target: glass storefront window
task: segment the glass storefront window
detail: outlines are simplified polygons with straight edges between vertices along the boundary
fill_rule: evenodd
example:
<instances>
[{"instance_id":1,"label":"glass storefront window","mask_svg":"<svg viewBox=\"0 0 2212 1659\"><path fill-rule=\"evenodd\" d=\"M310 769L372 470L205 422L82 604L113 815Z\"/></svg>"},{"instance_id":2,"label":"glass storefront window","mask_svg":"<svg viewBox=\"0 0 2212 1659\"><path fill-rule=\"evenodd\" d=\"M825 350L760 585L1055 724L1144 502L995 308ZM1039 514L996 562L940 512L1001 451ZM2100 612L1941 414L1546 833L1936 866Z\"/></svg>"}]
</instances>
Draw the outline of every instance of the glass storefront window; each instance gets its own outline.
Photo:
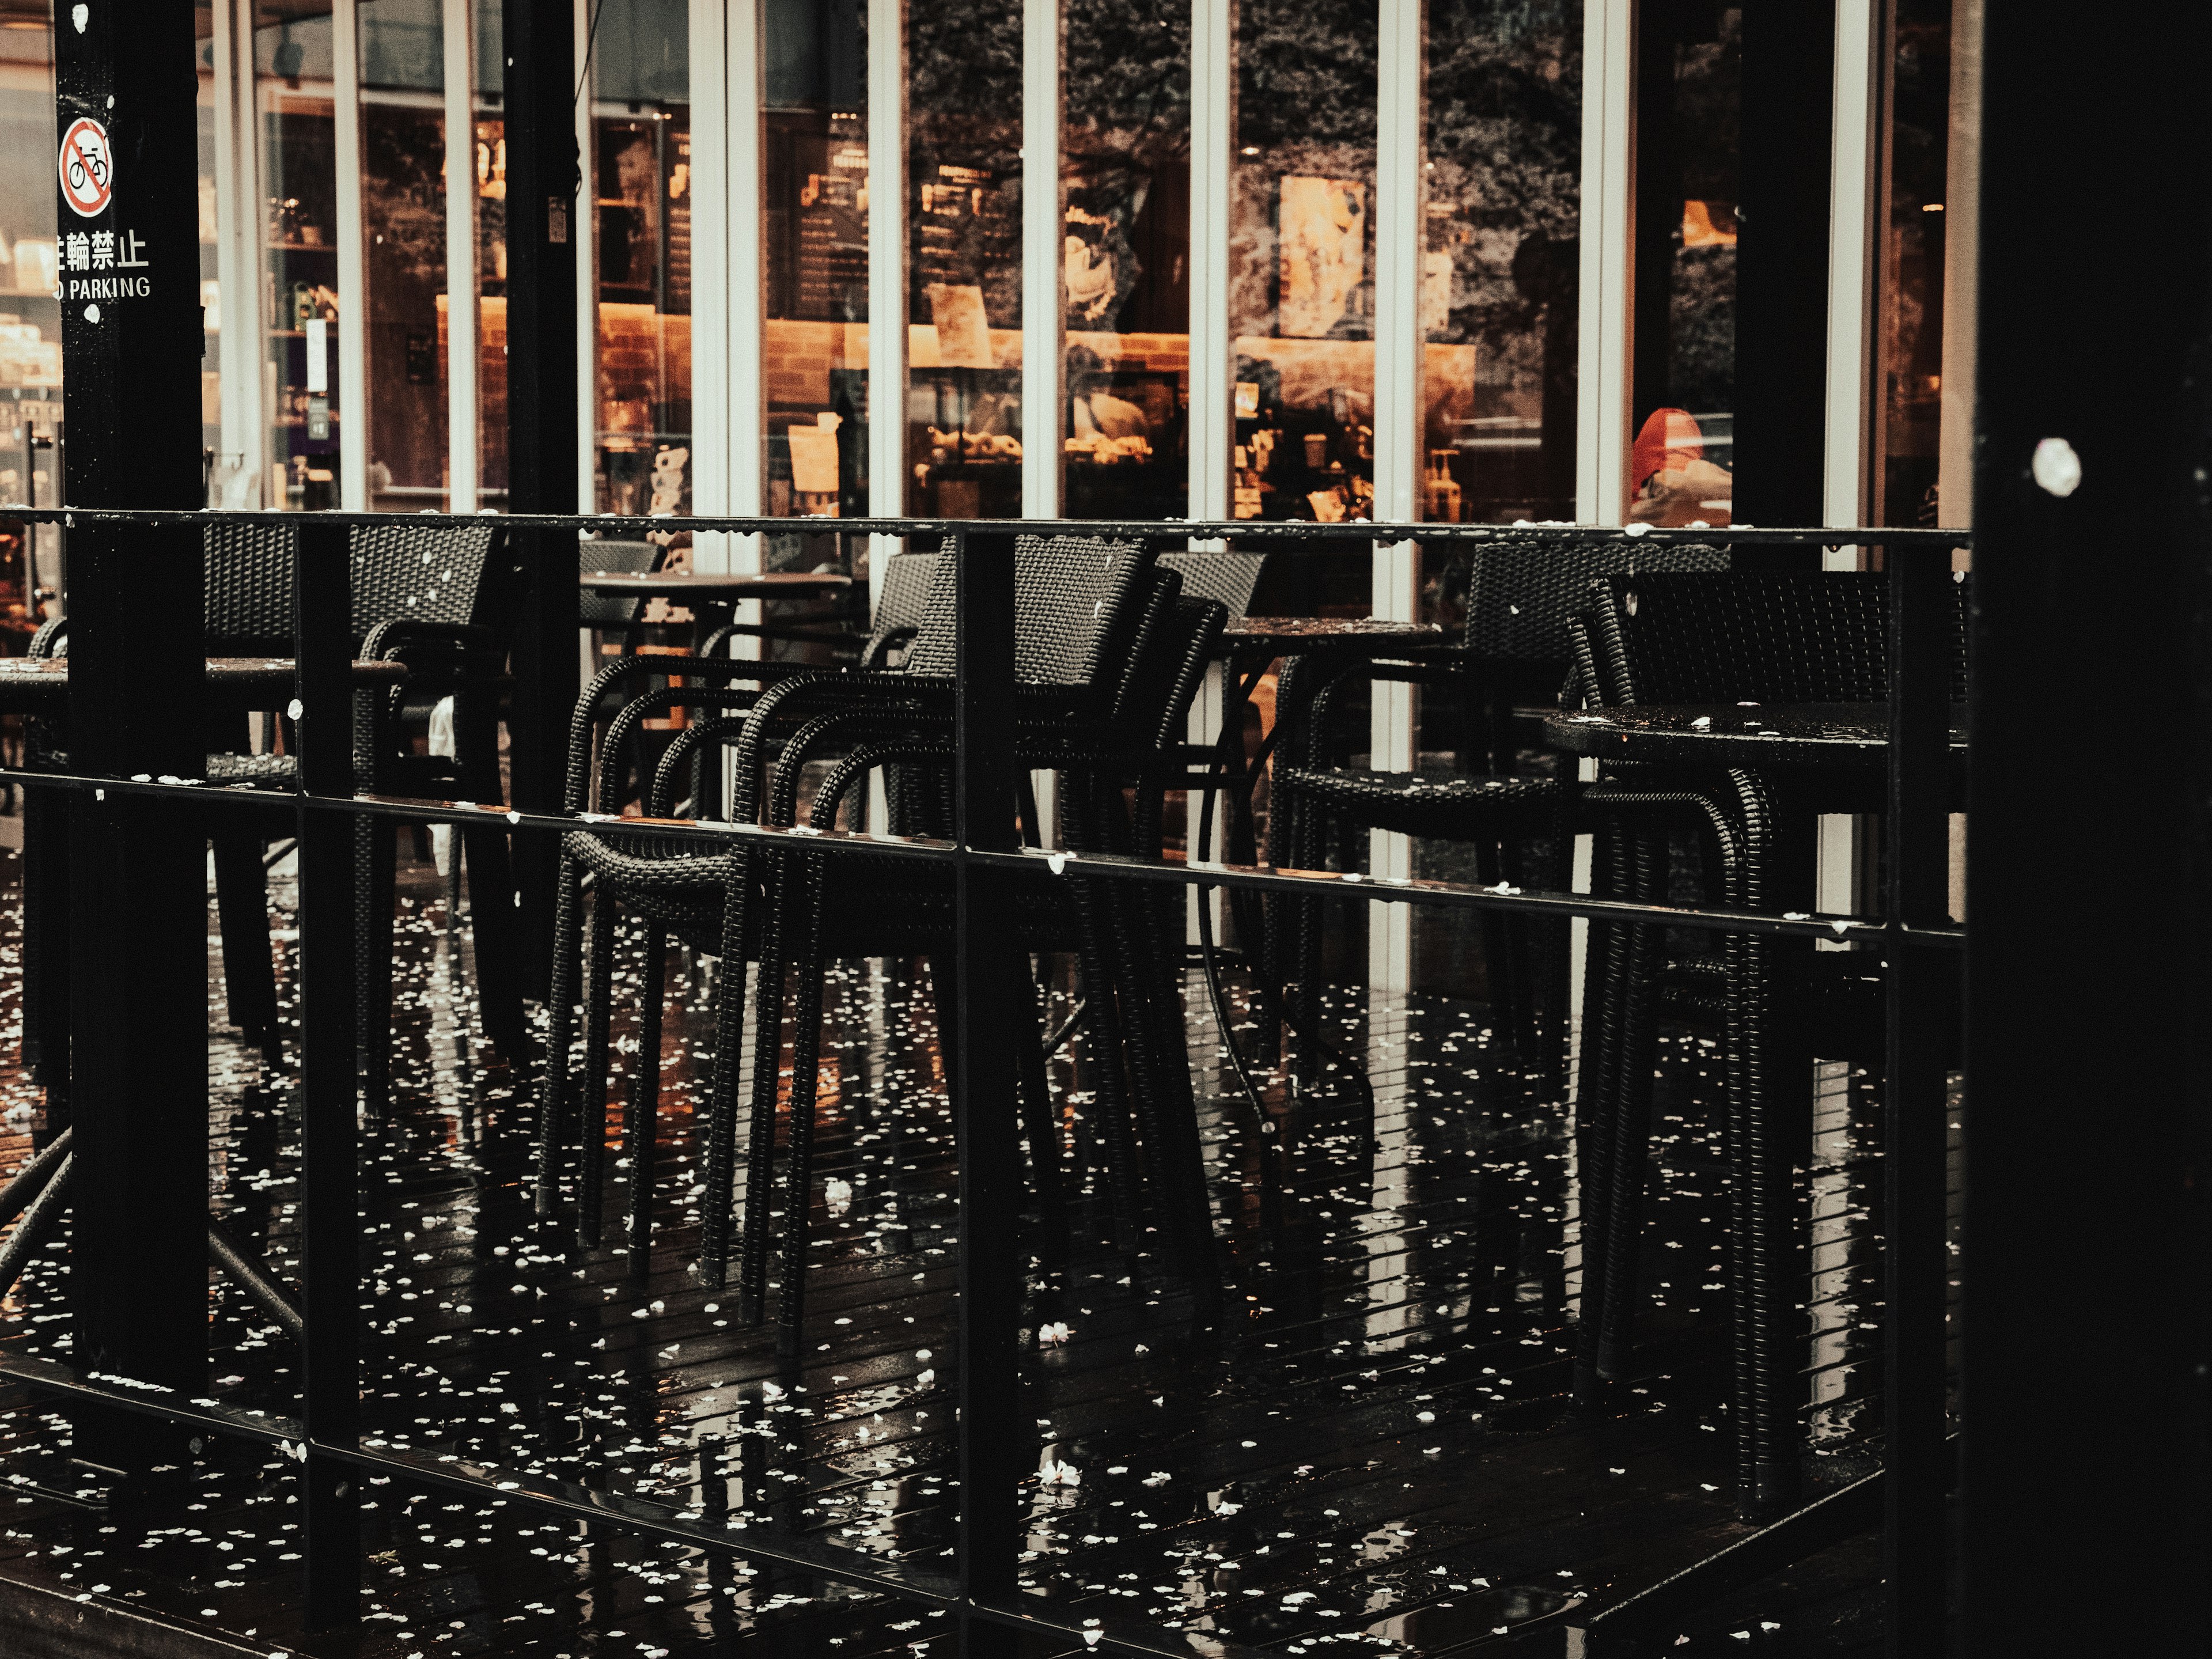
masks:
<instances>
[{"instance_id":1,"label":"glass storefront window","mask_svg":"<svg viewBox=\"0 0 2212 1659\"><path fill-rule=\"evenodd\" d=\"M1019 0L988 0L969 7L913 8L907 21L908 382L906 398L907 512L912 515L969 519L1018 517L1021 505L1021 142L1023 22Z\"/></svg>"},{"instance_id":2,"label":"glass storefront window","mask_svg":"<svg viewBox=\"0 0 2212 1659\"><path fill-rule=\"evenodd\" d=\"M445 157L441 21L438 0L362 0L359 9L366 295L366 354L369 376L368 507L380 512L445 507L448 499L449 416L444 358L446 270Z\"/></svg>"},{"instance_id":3,"label":"glass storefront window","mask_svg":"<svg viewBox=\"0 0 2212 1659\"><path fill-rule=\"evenodd\" d=\"M475 121L471 157L477 204L479 500L481 503L505 503L507 498L508 409L507 393L507 339L506 149L503 116L503 55L500 0L475 0Z\"/></svg>"},{"instance_id":4,"label":"glass storefront window","mask_svg":"<svg viewBox=\"0 0 2212 1659\"><path fill-rule=\"evenodd\" d=\"M1495 523L1574 517L1583 17L1578 0L1429 0L1425 58L1425 199L1419 311L1422 340L1423 520Z\"/></svg>"},{"instance_id":5,"label":"glass storefront window","mask_svg":"<svg viewBox=\"0 0 2212 1659\"><path fill-rule=\"evenodd\" d=\"M1188 504L1187 416L1189 390L1189 189L1190 137L1189 6L1168 0L1072 0L1063 12L1063 258L1066 302L1062 418L1064 512L1070 518L1182 518Z\"/></svg>"},{"instance_id":6,"label":"glass storefront window","mask_svg":"<svg viewBox=\"0 0 2212 1659\"><path fill-rule=\"evenodd\" d=\"M56 506L61 501L58 441L62 414L58 246L55 228L54 130L51 34L45 6L32 14L10 9L0 21L0 505ZM0 518L0 653L20 655L43 615L41 595L59 585L59 532Z\"/></svg>"},{"instance_id":7,"label":"glass storefront window","mask_svg":"<svg viewBox=\"0 0 2212 1659\"><path fill-rule=\"evenodd\" d=\"M586 165L593 202L597 303L593 489L599 510L628 514L678 514L690 510L692 477L691 229L692 207L687 14L680 0L604 0L592 51L592 155Z\"/></svg>"},{"instance_id":8,"label":"glass storefront window","mask_svg":"<svg viewBox=\"0 0 2212 1659\"><path fill-rule=\"evenodd\" d=\"M1875 522L1887 525L1936 524L1945 311L1946 207L1951 94L1951 7L1948 0L1900 0L1892 14L1890 71L1887 213L1882 243L1880 343L1881 371L1876 410Z\"/></svg>"},{"instance_id":9,"label":"glass storefront window","mask_svg":"<svg viewBox=\"0 0 2212 1659\"><path fill-rule=\"evenodd\" d=\"M270 424L265 505L295 510L328 510L338 506L337 459L343 391L337 380L338 290L331 16L258 4L254 13L255 125L263 196L262 212L264 417Z\"/></svg>"},{"instance_id":10,"label":"glass storefront window","mask_svg":"<svg viewBox=\"0 0 2212 1659\"><path fill-rule=\"evenodd\" d=\"M865 514L867 502L868 142L865 96L866 9L860 0L769 0L765 44L763 142L766 294L764 307L765 507L771 516Z\"/></svg>"},{"instance_id":11,"label":"glass storefront window","mask_svg":"<svg viewBox=\"0 0 2212 1659\"><path fill-rule=\"evenodd\" d=\"M1230 313L1235 362L1233 511L1237 517L1332 521L1373 516L1375 190L1377 20L1373 6L1350 0L1252 0L1238 9L1236 159L1231 186Z\"/></svg>"},{"instance_id":12,"label":"glass storefront window","mask_svg":"<svg viewBox=\"0 0 2212 1659\"><path fill-rule=\"evenodd\" d=\"M1680 6L1645 13L1639 51L1636 117L1637 215L1629 520L1662 525L1729 524L1733 510L1736 294L1743 9Z\"/></svg>"}]
</instances>

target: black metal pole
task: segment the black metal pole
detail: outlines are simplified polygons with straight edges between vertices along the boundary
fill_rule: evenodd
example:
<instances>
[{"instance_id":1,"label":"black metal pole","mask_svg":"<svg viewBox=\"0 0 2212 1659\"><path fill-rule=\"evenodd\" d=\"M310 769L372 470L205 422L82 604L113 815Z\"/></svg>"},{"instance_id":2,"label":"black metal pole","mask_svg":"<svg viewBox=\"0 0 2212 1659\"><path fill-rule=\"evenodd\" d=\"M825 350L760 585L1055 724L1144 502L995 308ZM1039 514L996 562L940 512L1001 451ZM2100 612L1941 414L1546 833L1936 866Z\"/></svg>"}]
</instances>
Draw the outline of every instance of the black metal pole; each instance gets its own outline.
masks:
<instances>
[{"instance_id":1,"label":"black metal pole","mask_svg":"<svg viewBox=\"0 0 2212 1659\"><path fill-rule=\"evenodd\" d=\"M1005 874L963 862L957 874L957 1036L952 1076L959 1171L959 1562L965 1602L1012 1607L1018 1592L1018 1483L1034 1464L1034 1436L1020 1430L1020 1319L1024 1273L1019 1218L1023 1199L1015 1040L1030 1027L1017 1000L1021 959L1012 948ZM962 848L1005 852L1017 846L1013 752L1015 564L1012 535L969 535L957 542L956 806ZM961 1651L970 1659L1012 1654L1014 1632L963 1616Z\"/></svg>"},{"instance_id":2,"label":"black metal pole","mask_svg":"<svg viewBox=\"0 0 2212 1659\"><path fill-rule=\"evenodd\" d=\"M1887 1314L1884 1469L1888 1652L1898 1659L1942 1649L1949 1574L1946 1298L1947 1080L1957 963L1898 933L1887 943L1884 1258ZM1910 926L1948 921L1949 734L1952 595L1948 556L1936 549L1889 551L1892 727L1886 901L1889 921Z\"/></svg>"},{"instance_id":3,"label":"black metal pole","mask_svg":"<svg viewBox=\"0 0 2212 1659\"><path fill-rule=\"evenodd\" d=\"M575 239L589 233L589 198L580 197L574 125L574 0L503 0L505 136L507 147L507 258L510 505L515 512L574 513L578 507ZM515 649L512 724L514 801L528 811L558 811L568 720L577 694L578 556L574 533L536 530L524 532L520 549L531 580ZM526 994L540 1000L549 994L558 854L552 837L526 831L514 836Z\"/></svg>"},{"instance_id":4,"label":"black metal pole","mask_svg":"<svg viewBox=\"0 0 2212 1659\"><path fill-rule=\"evenodd\" d=\"M307 1622L317 1630L350 1625L359 1617L360 1525L353 1471L314 1449L320 1445L353 1445L358 1432L360 1292L354 1000L356 837L347 815L314 808L307 797L352 794L349 558L346 530L308 517L300 523L294 568L301 801L297 815L301 1048L299 1090L305 1225L304 1535Z\"/></svg>"},{"instance_id":5,"label":"black metal pole","mask_svg":"<svg viewBox=\"0 0 2212 1659\"><path fill-rule=\"evenodd\" d=\"M2175 191L2174 162L2203 145L2202 64L2212 57L2212 11L2183 8L2152 28L2081 27L2079 10L2048 0L1988 7L1984 53L1975 507L1973 756L1970 789L1963 1400L1962 1650L1977 1659L2033 1653L2180 1653L2203 1648L2205 1564L2212 1556L2207 1446L2212 1088L2206 1066L2212 998L2212 222ZM2052 232L2054 204L2091 201L2101 222L2129 227L2121 248Z\"/></svg>"},{"instance_id":6,"label":"black metal pole","mask_svg":"<svg viewBox=\"0 0 2212 1659\"><path fill-rule=\"evenodd\" d=\"M76 1364L194 1393L204 1391L206 1369L207 929L204 824L194 807L111 795L78 795L70 805L70 859L74 1212L71 1262ZM92 1L55 15L57 220L62 239L61 310L66 432L64 499L69 505L189 508L203 505L194 25L185 10ZM202 573L198 533L186 526L106 526L70 533L70 744L73 768L91 775L196 777L204 770ZM80 1415L76 1455L136 1485L158 1465L189 1463L174 1430L93 1407Z\"/></svg>"},{"instance_id":7,"label":"black metal pole","mask_svg":"<svg viewBox=\"0 0 2212 1659\"><path fill-rule=\"evenodd\" d=\"M1816 521L1822 513L1826 422L1820 389L1825 382L1834 31L1833 0L1802 0L1795 5L1747 5L1742 14L1733 460L1735 518L1759 525ZM1752 550L1738 557L1740 568L1817 568L1817 556L1808 549Z\"/></svg>"}]
</instances>

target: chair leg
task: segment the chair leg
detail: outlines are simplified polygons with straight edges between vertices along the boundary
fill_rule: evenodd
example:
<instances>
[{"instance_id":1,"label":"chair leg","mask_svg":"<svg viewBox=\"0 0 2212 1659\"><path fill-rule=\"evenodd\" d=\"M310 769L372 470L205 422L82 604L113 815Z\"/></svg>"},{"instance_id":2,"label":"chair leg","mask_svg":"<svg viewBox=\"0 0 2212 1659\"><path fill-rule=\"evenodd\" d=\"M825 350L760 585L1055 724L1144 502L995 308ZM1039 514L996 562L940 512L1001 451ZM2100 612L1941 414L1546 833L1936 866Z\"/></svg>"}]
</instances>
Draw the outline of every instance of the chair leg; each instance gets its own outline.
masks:
<instances>
[{"instance_id":1,"label":"chair leg","mask_svg":"<svg viewBox=\"0 0 2212 1659\"><path fill-rule=\"evenodd\" d=\"M507 836L495 820L483 827L465 828L457 842L456 854L465 848L480 1012L485 1034L510 1066L520 1072L527 1064L526 1024L523 1009L515 890ZM503 799L498 765L496 710L480 697L464 696L456 707L457 761L461 787L480 803Z\"/></svg>"},{"instance_id":2,"label":"chair leg","mask_svg":"<svg viewBox=\"0 0 2212 1659\"><path fill-rule=\"evenodd\" d=\"M1084 1021L1095 1073L1091 1115L1106 1163L1117 1250L1133 1264L1140 1249L1140 1200L1136 1174L1137 1158L1124 1076L1125 1033L1113 993L1117 978L1111 967L1097 884L1085 879L1074 884L1081 988L1085 1004Z\"/></svg>"},{"instance_id":3,"label":"chair leg","mask_svg":"<svg viewBox=\"0 0 2212 1659\"><path fill-rule=\"evenodd\" d=\"M785 858L763 854L768 891L764 911L759 964L754 987L754 1054L740 1256L740 1315L747 1324L757 1324L764 1316L768 1269L768 1236L781 1054L784 967L782 955Z\"/></svg>"},{"instance_id":4,"label":"chair leg","mask_svg":"<svg viewBox=\"0 0 2212 1659\"><path fill-rule=\"evenodd\" d=\"M824 966L821 934L821 890L827 874L819 854L795 862L803 890L791 934L794 949L793 1068L789 1111L789 1146L778 1288L777 1346L780 1356L791 1359L799 1353L804 1325L806 1266L811 1231L811 1165L818 1087L820 1029L823 1012Z\"/></svg>"},{"instance_id":5,"label":"chair leg","mask_svg":"<svg viewBox=\"0 0 2212 1659\"><path fill-rule=\"evenodd\" d=\"M557 1206L563 1139L568 1129L573 1081L570 1054L581 964L579 959L581 897L579 870L572 859L563 854L559 865L551 982L548 1010L548 1037L541 1077L535 1209L540 1218L550 1216Z\"/></svg>"},{"instance_id":6,"label":"chair leg","mask_svg":"<svg viewBox=\"0 0 2212 1659\"><path fill-rule=\"evenodd\" d=\"M1731 935L1729 1039L1734 1138L1736 1301L1740 1513L1761 1516L1777 1513L1796 1502L1801 1483L1797 1403L1800 1319L1791 1291L1799 1231L1795 1178L1770 1077L1774 1038L1771 940L1761 935ZM1741 838L1733 860L1735 902L1747 908L1764 908L1773 807L1764 787L1753 774L1730 773L1732 820Z\"/></svg>"},{"instance_id":7,"label":"chair leg","mask_svg":"<svg viewBox=\"0 0 2212 1659\"><path fill-rule=\"evenodd\" d=\"M24 1060L45 1091L50 1115L66 1115L70 1071L70 843L68 798L49 790L27 788L23 807L25 826L23 941Z\"/></svg>"},{"instance_id":8,"label":"chair leg","mask_svg":"<svg viewBox=\"0 0 2212 1659\"><path fill-rule=\"evenodd\" d=\"M715 1047L709 1117L699 1278L711 1289L725 1285L730 1246L738 1087L742 1054L747 965L744 942L748 884L741 877L725 891L720 969L715 981Z\"/></svg>"},{"instance_id":9,"label":"chair leg","mask_svg":"<svg viewBox=\"0 0 2212 1659\"><path fill-rule=\"evenodd\" d=\"M1052 1103L1043 1042L1045 1037L1036 981L1024 961L1017 965L1012 988L1016 1006L1011 1037L1016 1045L1022 1120L1029 1149L1032 1185L1038 1206L1041 1234L1039 1255L1050 1262L1065 1261L1070 1243L1059 1122Z\"/></svg>"},{"instance_id":10,"label":"chair leg","mask_svg":"<svg viewBox=\"0 0 2212 1659\"><path fill-rule=\"evenodd\" d=\"M357 1002L357 1065L365 1109L373 1116L382 1116L390 1109L394 885L396 858L395 832L388 823L365 816L356 822L356 944Z\"/></svg>"},{"instance_id":11,"label":"chair leg","mask_svg":"<svg viewBox=\"0 0 2212 1659\"><path fill-rule=\"evenodd\" d=\"M277 1054L277 990L270 937L265 876L258 832L220 823L212 827L211 841L229 1023L274 1060Z\"/></svg>"},{"instance_id":12,"label":"chair leg","mask_svg":"<svg viewBox=\"0 0 2212 1659\"><path fill-rule=\"evenodd\" d=\"M1173 889L1129 895L1129 901L1139 908L1149 970L1146 1000L1150 1010L1149 1036L1164 1093L1160 1112L1163 1133L1162 1159L1171 1174L1170 1188L1183 1237L1187 1273L1203 1301L1212 1302L1218 1289L1212 1215L1192 1079L1183 998L1184 962L1177 944L1182 907Z\"/></svg>"},{"instance_id":13,"label":"chair leg","mask_svg":"<svg viewBox=\"0 0 2212 1659\"><path fill-rule=\"evenodd\" d=\"M1582 1281L1576 1360L1575 1395L1586 1405L1595 1400L1598 1385L1598 1348L1607 1297L1617 1079L1627 942L1624 923L1592 922L1586 958L1582 1047L1576 1097ZM1619 831L1608 831L1597 841L1594 888L1599 895L1619 897L1626 886L1626 850Z\"/></svg>"},{"instance_id":14,"label":"chair leg","mask_svg":"<svg viewBox=\"0 0 2212 1659\"><path fill-rule=\"evenodd\" d=\"M1596 1370L1604 1380L1626 1381L1632 1370L1634 1327L1640 1302L1639 1278L1642 1209L1648 1175L1654 1064L1656 1058L1655 982L1661 930L1639 925L1626 929L1626 963L1618 992L1622 1002L1615 1085L1603 1300L1600 1313ZM1663 836L1640 835L1633 838L1631 897L1647 902L1654 897L1665 865L1666 848Z\"/></svg>"},{"instance_id":15,"label":"chair leg","mask_svg":"<svg viewBox=\"0 0 2212 1659\"><path fill-rule=\"evenodd\" d=\"M629 1200L626 1229L634 1268L642 1272L650 1257L651 1212L654 1187L666 937L658 924L646 923L639 1027L639 1051L627 1103L624 1126L624 1150L629 1170Z\"/></svg>"},{"instance_id":16,"label":"chair leg","mask_svg":"<svg viewBox=\"0 0 2212 1659\"><path fill-rule=\"evenodd\" d=\"M1115 995L1122 1007L1130 1091L1140 1136L1144 1164L1155 1201L1148 1206L1157 1218L1170 1270L1181 1278L1194 1276L1193 1248L1182 1173L1173 1151L1154 1045L1154 1021L1146 997L1146 951L1135 931L1130 912L1134 895L1109 888L1101 895L1101 910L1111 931L1111 964Z\"/></svg>"},{"instance_id":17,"label":"chair leg","mask_svg":"<svg viewBox=\"0 0 2212 1659\"><path fill-rule=\"evenodd\" d=\"M588 968L586 986L586 1040L579 1139L579 1169L576 1225L578 1242L586 1250L598 1248L601 1231L609 1050L616 915L612 893L602 889L596 896L589 925Z\"/></svg>"}]
</instances>

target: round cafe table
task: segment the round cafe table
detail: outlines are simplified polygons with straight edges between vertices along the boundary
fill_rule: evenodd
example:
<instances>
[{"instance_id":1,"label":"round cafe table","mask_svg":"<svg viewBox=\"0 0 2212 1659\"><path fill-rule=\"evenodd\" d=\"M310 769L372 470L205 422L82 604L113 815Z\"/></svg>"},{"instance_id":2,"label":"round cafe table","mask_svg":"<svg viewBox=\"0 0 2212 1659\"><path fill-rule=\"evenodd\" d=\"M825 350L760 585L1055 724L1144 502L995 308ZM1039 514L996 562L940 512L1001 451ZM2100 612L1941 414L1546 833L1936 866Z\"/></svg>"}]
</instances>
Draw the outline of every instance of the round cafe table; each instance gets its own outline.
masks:
<instances>
[{"instance_id":1,"label":"round cafe table","mask_svg":"<svg viewBox=\"0 0 2212 1659\"><path fill-rule=\"evenodd\" d=\"M1735 822L1736 878L1762 910L1791 904L1780 875L1793 869L1805 911L1811 910L1809 833L1816 814L1879 812L1883 807L1890 744L1890 713L1887 704L1739 704L1630 706L1552 714L1542 725L1547 745L1561 754L1650 769L1619 775L1623 788L1656 787L1705 798L1715 814ZM1798 1455L1792 1390L1802 1386L1790 1356L1801 1319L1788 1282L1799 1216L1782 1114L1798 1110L1778 1056L1777 942L1748 933L1728 939L1721 951L1728 1014L1722 1028L1722 1055L1728 1081L1741 1258L1735 1316L1738 1423L1765 1423L1759 1484L1794 1492ZM1625 1096L1597 1105L1593 1146L1612 1139L1612 1158L1640 1157L1647 1127L1632 1117ZM1603 981L1591 982L1598 1009L1650 993L1631 983L1623 949L1601 948L1594 933L1589 961L1613 964ZM1964 707L1954 705L1948 732L1952 800L1961 805L1967 742ZM1584 1051L1585 1073L1604 1073L1603 1054ZM1615 1020L1585 1015L1584 1030L1609 1031ZM1784 856L1777 842L1791 843L1794 856Z\"/></svg>"},{"instance_id":2,"label":"round cafe table","mask_svg":"<svg viewBox=\"0 0 2212 1659\"><path fill-rule=\"evenodd\" d=\"M295 663L290 658L216 658L206 659L205 683L210 696L210 713L246 712L283 708L295 694ZM70 659L65 657L0 659L0 712L46 714L65 711ZM352 682L357 687L397 684L406 679L406 665L398 661L356 659L352 664Z\"/></svg>"},{"instance_id":3,"label":"round cafe table","mask_svg":"<svg viewBox=\"0 0 2212 1659\"><path fill-rule=\"evenodd\" d=\"M716 629L732 621L737 604L746 599L802 599L842 592L853 586L853 577L836 573L785 571L744 574L687 571L598 572L585 570L579 574L582 591L606 598L664 599L690 610L694 617L692 648L696 653Z\"/></svg>"},{"instance_id":4,"label":"round cafe table","mask_svg":"<svg viewBox=\"0 0 2212 1659\"><path fill-rule=\"evenodd\" d=\"M1599 759L1697 768L1756 769L1879 769L1887 765L1890 716L1886 704L1636 705L1549 715L1543 726L1547 744L1557 752ZM1953 705L1950 742L1954 762L1963 759L1966 745L1965 708Z\"/></svg>"}]
</instances>

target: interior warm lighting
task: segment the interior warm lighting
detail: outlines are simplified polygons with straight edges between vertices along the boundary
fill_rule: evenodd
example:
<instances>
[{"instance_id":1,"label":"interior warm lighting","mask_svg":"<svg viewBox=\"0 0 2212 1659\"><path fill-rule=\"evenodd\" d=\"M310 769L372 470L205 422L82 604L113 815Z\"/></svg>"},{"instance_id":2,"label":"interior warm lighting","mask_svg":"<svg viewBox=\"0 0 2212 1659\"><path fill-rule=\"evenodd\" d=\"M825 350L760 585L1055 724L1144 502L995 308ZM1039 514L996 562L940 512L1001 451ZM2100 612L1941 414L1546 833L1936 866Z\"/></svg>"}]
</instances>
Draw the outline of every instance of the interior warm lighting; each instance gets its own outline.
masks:
<instances>
[{"instance_id":1,"label":"interior warm lighting","mask_svg":"<svg viewBox=\"0 0 2212 1659\"><path fill-rule=\"evenodd\" d=\"M1945 211L1945 204L1941 203L1931 203L1923 204L1922 211L1929 213L1940 213Z\"/></svg>"}]
</instances>

